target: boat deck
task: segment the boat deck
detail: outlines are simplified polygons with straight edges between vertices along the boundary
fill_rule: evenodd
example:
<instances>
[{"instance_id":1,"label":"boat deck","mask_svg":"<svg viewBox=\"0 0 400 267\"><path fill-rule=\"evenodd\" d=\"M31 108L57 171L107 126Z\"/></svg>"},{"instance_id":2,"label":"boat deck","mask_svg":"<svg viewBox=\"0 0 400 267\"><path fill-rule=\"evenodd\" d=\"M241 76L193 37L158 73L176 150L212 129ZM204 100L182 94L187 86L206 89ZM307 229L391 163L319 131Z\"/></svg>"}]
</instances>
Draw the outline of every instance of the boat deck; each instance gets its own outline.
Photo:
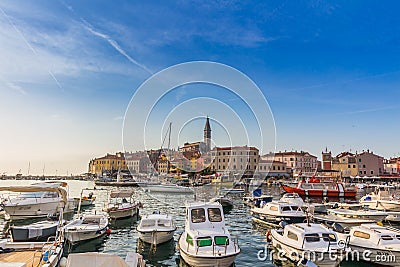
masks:
<instances>
[{"instance_id":1,"label":"boat deck","mask_svg":"<svg viewBox=\"0 0 400 267\"><path fill-rule=\"evenodd\" d=\"M34 250L30 251L17 251L6 253L4 253L0 254L0 265L2 265L2 263L23 263L27 264L24 266L29 267L33 267L39 266L41 253L38 251L32 251ZM36 252L36 258L35 256L35 252ZM23 266L25 265L20 265Z\"/></svg>"}]
</instances>

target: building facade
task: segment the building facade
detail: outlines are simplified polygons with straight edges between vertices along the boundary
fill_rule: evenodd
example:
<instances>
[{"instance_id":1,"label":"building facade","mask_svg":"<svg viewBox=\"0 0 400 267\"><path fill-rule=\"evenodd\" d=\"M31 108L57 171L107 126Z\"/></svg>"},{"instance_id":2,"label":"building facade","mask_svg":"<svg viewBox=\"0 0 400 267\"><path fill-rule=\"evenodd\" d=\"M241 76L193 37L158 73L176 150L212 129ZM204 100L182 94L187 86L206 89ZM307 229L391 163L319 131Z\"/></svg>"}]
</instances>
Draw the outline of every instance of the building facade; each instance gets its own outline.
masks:
<instances>
[{"instance_id":1,"label":"building facade","mask_svg":"<svg viewBox=\"0 0 400 267\"><path fill-rule=\"evenodd\" d=\"M335 170L341 172L342 176L348 177L353 176L357 176L359 172L358 169L358 165L356 155L352 153L348 152L342 152L335 157L331 159L331 162L332 170Z\"/></svg>"},{"instance_id":2,"label":"building facade","mask_svg":"<svg viewBox=\"0 0 400 267\"><path fill-rule=\"evenodd\" d=\"M397 175L400 174L400 158L390 158L392 159L388 159L384 160L384 170L385 174L393 175Z\"/></svg>"},{"instance_id":3,"label":"building facade","mask_svg":"<svg viewBox=\"0 0 400 267\"><path fill-rule=\"evenodd\" d=\"M273 161L277 161L285 163L287 167L291 172L296 173L301 173L305 174L308 173L312 173L316 171L318 167L318 161L317 157L307 152L303 151L298 152L298 151L289 151L282 152L280 151L276 153L270 153L263 156L262 157L263 160Z\"/></svg>"},{"instance_id":4,"label":"building facade","mask_svg":"<svg viewBox=\"0 0 400 267\"><path fill-rule=\"evenodd\" d=\"M128 170L128 169L124 155L124 153L120 152L119 152L114 155L112 154L107 154L106 156L98 158L92 159L89 163L89 173L93 174L94 175L101 176L106 173L114 173L118 171L124 171Z\"/></svg>"},{"instance_id":5,"label":"building facade","mask_svg":"<svg viewBox=\"0 0 400 267\"><path fill-rule=\"evenodd\" d=\"M211 152L212 161L211 165L211 169L216 172L235 173L242 173L246 175L250 175L257 171L257 167L259 162L259 151L256 147L240 146L236 146L234 147L215 147Z\"/></svg>"},{"instance_id":6,"label":"building facade","mask_svg":"<svg viewBox=\"0 0 400 267\"><path fill-rule=\"evenodd\" d=\"M287 167L285 163L278 161L272 161L261 159L260 158L259 163L257 169L257 173L259 173L261 177L265 178L266 177L271 177L288 176Z\"/></svg>"}]
</instances>

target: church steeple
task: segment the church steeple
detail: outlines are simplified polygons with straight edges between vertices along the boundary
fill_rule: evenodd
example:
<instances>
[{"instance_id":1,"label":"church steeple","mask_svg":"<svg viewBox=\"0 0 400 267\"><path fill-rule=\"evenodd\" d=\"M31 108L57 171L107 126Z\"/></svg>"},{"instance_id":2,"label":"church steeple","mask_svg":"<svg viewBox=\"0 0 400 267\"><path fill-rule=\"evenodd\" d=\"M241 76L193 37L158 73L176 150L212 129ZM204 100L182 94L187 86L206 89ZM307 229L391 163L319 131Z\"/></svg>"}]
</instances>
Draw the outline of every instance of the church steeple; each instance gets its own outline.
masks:
<instances>
[{"instance_id":1,"label":"church steeple","mask_svg":"<svg viewBox=\"0 0 400 267\"><path fill-rule=\"evenodd\" d=\"M209 119L207 115L206 123L204 129L204 142L206 145L206 151L210 151L211 149L211 129Z\"/></svg>"}]
</instances>

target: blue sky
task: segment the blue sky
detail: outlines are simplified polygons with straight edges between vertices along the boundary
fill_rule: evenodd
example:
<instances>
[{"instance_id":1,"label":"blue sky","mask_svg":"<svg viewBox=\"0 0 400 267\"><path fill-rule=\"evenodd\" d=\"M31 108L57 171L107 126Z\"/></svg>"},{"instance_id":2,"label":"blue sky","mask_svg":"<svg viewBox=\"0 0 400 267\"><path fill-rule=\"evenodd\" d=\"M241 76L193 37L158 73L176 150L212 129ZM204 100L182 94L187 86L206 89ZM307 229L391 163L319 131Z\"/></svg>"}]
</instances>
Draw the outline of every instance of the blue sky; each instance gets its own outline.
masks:
<instances>
[{"instance_id":1,"label":"blue sky","mask_svg":"<svg viewBox=\"0 0 400 267\"><path fill-rule=\"evenodd\" d=\"M276 150L303 149L317 155L327 146L334 151L370 149L384 157L400 156L398 141L400 106L400 19L397 13L400 5L397 1L387 1L383 4L377 1L264 1L257 2L223 1L90 1L1 1L0 6L0 112L1 134L0 173L14 174L21 170L25 175L30 161L32 173L42 174L44 164L46 174L81 173L87 171L87 163L91 158L122 149L122 118L129 102L136 89L153 74L175 64L198 60L215 61L234 67L249 76L260 88L268 101L276 121ZM184 98L180 90L175 90L179 97L171 97L169 105L196 96L186 92ZM190 140L194 130L187 131L182 140L195 141L202 135L202 126L199 133ZM224 134L214 130L222 144ZM199 114L207 114L207 110L199 110Z\"/></svg>"}]
</instances>

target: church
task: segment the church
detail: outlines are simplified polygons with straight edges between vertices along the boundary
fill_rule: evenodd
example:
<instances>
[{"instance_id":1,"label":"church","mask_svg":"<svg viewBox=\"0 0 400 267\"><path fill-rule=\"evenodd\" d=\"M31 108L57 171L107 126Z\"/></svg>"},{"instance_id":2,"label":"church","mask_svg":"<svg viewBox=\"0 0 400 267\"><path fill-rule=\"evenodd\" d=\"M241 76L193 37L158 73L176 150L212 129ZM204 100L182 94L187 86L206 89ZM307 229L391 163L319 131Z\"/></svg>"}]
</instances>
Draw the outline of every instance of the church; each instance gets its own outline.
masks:
<instances>
[{"instance_id":1,"label":"church","mask_svg":"<svg viewBox=\"0 0 400 267\"><path fill-rule=\"evenodd\" d=\"M183 147L179 148L179 152L183 154L185 158L189 159L196 158L200 158L202 154L204 154L211 151L211 128L209 119L207 116L203 134L203 141L196 142L192 143L185 143Z\"/></svg>"}]
</instances>

